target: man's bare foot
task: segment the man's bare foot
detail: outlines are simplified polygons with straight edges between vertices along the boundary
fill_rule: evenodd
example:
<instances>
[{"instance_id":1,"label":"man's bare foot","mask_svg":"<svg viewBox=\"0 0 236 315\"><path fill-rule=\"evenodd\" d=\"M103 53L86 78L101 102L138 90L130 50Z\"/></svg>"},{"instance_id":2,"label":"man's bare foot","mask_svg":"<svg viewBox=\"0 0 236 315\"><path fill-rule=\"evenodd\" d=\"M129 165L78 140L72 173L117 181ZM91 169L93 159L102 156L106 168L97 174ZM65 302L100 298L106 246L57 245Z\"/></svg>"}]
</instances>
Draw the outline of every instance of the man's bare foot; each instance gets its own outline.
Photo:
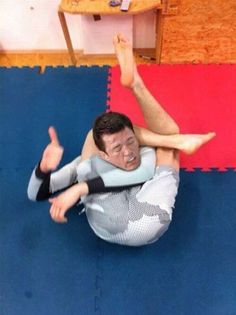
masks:
<instances>
[{"instance_id":1,"label":"man's bare foot","mask_svg":"<svg viewBox=\"0 0 236 315\"><path fill-rule=\"evenodd\" d=\"M138 83L142 83L142 80L139 75L137 71L137 68L134 60L133 51L132 47L128 40L121 34L117 34L113 39L113 43L116 55L120 66L121 74L121 83L123 86L131 88Z\"/></svg>"},{"instance_id":2,"label":"man's bare foot","mask_svg":"<svg viewBox=\"0 0 236 315\"><path fill-rule=\"evenodd\" d=\"M128 40L122 35L121 34L117 34L113 39L113 43L116 55L120 66L121 74L121 83L122 85L127 87L131 87L132 84L134 79L134 60L132 47Z\"/></svg>"},{"instance_id":3,"label":"man's bare foot","mask_svg":"<svg viewBox=\"0 0 236 315\"><path fill-rule=\"evenodd\" d=\"M196 134L182 135L182 141L179 142L178 149L182 151L187 154L192 154L196 152L201 146L208 142L216 136L215 132L209 132L211 133L203 134ZM181 138L181 135L177 135L175 136L180 136Z\"/></svg>"}]
</instances>

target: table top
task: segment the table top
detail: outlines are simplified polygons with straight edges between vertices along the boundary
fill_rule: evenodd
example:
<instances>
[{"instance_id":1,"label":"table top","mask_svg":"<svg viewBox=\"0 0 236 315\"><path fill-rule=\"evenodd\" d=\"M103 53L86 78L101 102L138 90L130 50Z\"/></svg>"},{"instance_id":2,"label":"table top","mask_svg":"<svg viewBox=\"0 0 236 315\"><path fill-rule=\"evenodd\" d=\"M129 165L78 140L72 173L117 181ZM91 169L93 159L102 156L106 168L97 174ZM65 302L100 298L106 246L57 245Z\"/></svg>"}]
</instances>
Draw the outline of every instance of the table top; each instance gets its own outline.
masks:
<instances>
[{"instance_id":1,"label":"table top","mask_svg":"<svg viewBox=\"0 0 236 315\"><path fill-rule=\"evenodd\" d=\"M161 9L162 5L161 0L131 0L130 6L128 11L124 12L120 11L120 6L114 7L109 6L109 0L62 0L59 7L59 11L65 12L73 14L96 15L115 14L113 15L122 14L137 14L148 11L154 9Z\"/></svg>"}]
</instances>

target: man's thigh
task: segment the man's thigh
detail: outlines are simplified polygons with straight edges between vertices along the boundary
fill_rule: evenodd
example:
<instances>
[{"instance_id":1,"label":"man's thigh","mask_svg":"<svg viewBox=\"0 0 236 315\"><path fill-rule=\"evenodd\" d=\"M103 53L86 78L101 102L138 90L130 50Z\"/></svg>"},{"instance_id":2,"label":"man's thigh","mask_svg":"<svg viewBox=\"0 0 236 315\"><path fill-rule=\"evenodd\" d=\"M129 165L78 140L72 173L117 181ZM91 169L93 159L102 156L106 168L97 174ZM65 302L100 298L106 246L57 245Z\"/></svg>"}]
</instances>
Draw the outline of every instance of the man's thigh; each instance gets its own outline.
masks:
<instances>
[{"instance_id":1,"label":"man's thigh","mask_svg":"<svg viewBox=\"0 0 236 315\"><path fill-rule=\"evenodd\" d=\"M91 156L95 155L99 155L99 151L95 144L93 137L92 130L90 130L87 135L82 149L81 158L82 161L89 159Z\"/></svg>"}]
</instances>

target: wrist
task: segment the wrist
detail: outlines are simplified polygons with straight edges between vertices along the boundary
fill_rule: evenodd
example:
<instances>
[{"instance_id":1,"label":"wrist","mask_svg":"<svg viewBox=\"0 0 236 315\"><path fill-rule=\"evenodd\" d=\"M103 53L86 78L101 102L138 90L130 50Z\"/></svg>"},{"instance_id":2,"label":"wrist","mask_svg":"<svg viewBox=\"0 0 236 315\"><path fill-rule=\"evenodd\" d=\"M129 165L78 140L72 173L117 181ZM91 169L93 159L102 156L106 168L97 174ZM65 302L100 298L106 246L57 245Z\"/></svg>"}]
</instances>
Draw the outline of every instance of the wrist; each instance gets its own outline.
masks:
<instances>
[{"instance_id":1,"label":"wrist","mask_svg":"<svg viewBox=\"0 0 236 315\"><path fill-rule=\"evenodd\" d=\"M77 184L76 183L76 187L78 191L78 192L80 195L81 196L87 195L89 193L89 189L87 183L85 182L81 182Z\"/></svg>"},{"instance_id":2,"label":"wrist","mask_svg":"<svg viewBox=\"0 0 236 315\"><path fill-rule=\"evenodd\" d=\"M41 166L41 162L39 162L35 170L36 177L40 179L44 179L43 180L47 177L50 176L51 172L49 171L45 171L47 170L43 168L42 170Z\"/></svg>"},{"instance_id":3,"label":"wrist","mask_svg":"<svg viewBox=\"0 0 236 315\"><path fill-rule=\"evenodd\" d=\"M49 170L43 162L42 160L39 164L39 168L42 173L48 173L52 170Z\"/></svg>"}]
</instances>

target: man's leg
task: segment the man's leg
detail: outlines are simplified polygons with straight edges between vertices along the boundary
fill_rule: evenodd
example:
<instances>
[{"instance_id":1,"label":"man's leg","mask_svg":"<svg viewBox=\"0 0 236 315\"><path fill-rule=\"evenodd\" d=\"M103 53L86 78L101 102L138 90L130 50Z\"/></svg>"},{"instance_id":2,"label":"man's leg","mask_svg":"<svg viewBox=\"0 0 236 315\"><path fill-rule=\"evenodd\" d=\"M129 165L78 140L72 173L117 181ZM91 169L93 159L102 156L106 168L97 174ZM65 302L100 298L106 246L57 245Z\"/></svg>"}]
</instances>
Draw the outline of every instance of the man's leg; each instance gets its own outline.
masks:
<instances>
[{"instance_id":1,"label":"man's leg","mask_svg":"<svg viewBox=\"0 0 236 315\"><path fill-rule=\"evenodd\" d=\"M138 102L143 113L144 117L149 129L154 132L161 134L174 134L179 133L179 127L173 119L164 109L160 104L152 95L148 90L145 85L137 70L133 55L133 51L131 45L122 35L118 35L114 37L113 41L117 57L120 65L121 73L121 84L127 87L131 88Z\"/></svg>"},{"instance_id":2,"label":"man's leg","mask_svg":"<svg viewBox=\"0 0 236 315\"><path fill-rule=\"evenodd\" d=\"M157 152L158 159L157 160L157 165L165 165L170 166L177 170L179 169L179 154L178 149L182 150L186 153L191 154L193 153L204 144L211 140L215 135L215 133L211 133L200 135L179 135L179 127L173 119L164 109L148 90L139 74L134 60L132 47L123 35L118 35L114 37L113 41L117 57L120 65L121 73L121 84L127 87L131 88L138 101L149 129L150 130L155 133L155 138L147 130L142 133L141 128L135 128L135 133L138 138L140 143L158 147ZM165 134L170 136L169 140L163 138ZM144 143L139 139L144 140ZM171 142L173 146L170 146Z\"/></svg>"},{"instance_id":3,"label":"man's leg","mask_svg":"<svg viewBox=\"0 0 236 315\"><path fill-rule=\"evenodd\" d=\"M166 135L176 134L179 133L179 127L173 119L164 109L148 90L145 85L137 70L133 55L133 51L131 45L122 35L118 35L114 37L113 41L117 57L120 65L121 73L121 84L127 87L131 88L139 104L144 116L146 122L149 129L154 132L159 134ZM161 148L156 149L157 158L157 166L165 165L173 168L178 171L179 169L179 154L178 150L173 149Z\"/></svg>"},{"instance_id":4,"label":"man's leg","mask_svg":"<svg viewBox=\"0 0 236 315\"><path fill-rule=\"evenodd\" d=\"M177 171L179 171L180 164L179 161L179 151L174 149L162 148L157 148L156 151L157 160L156 165L159 166L168 166L176 170Z\"/></svg>"},{"instance_id":5,"label":"man's leg","mask_svg":"<svg viewBox=\"0 0 236 315\"><path fill-rule=\"evenodd\" d=\"M134 126L135 135L138 140L139 144L142 146L161 147L171 149L176 149L182 151L186 154L192 154L196 152L200 147L208 142L215 137L215 133L211 132L203 134L178 134L164 135L158 134L147 129L142 127Z\"/></svg>"},{"instance_id":6,"label":"man's leg","mask_svg":"<svg viewBox=\"0 0 236 315\"><path fill-rule=\"evenodd\" d=\"M87 160L88 159L93 155L99 155L99 151L95 144L92 133L92 130L90 130L87 135L82 149L81 156L81 161Z\"/></svg>"}]
</instances>

